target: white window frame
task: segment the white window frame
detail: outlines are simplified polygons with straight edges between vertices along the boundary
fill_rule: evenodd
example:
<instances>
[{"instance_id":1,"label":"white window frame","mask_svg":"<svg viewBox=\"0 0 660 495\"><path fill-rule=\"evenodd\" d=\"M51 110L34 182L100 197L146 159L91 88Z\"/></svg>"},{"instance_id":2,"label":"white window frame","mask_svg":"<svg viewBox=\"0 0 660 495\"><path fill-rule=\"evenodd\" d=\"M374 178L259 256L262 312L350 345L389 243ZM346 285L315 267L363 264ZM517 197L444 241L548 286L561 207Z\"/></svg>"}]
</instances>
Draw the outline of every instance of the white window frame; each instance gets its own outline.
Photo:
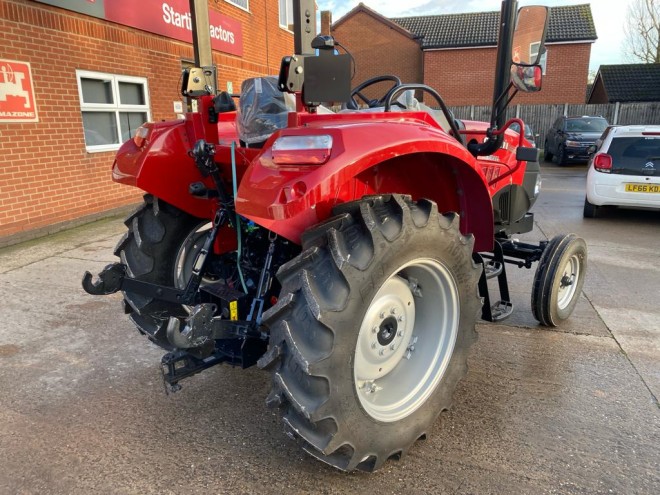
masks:
<instances>
[{"instance_id":1,"label":"white window frame","mask_svg":"<svg viewBox=\"0 0 660 495\"><path fill-rule=\"evenodd\" d=\"M238 8L247 12L250 12L249 7L249 0L244 0L246 4L245 8L240 3L236 3L242 1L240 0L226 0L224 1Z\"/></svg>"},{"instance_id":2,"label":"white window frame","mask_svg":"<svg viewBox=\"0 0 660 495\"><path fill-rule=\"evenodd\" d=\"M278 0L278 20L280 28L281 28L289 32L293 32L289 29L289 25L293 25L294 21L293 16L294 16L293 9L293 0ZM280 17L280 6L283 1L285 2L287 19L285 20L289 20L292 22L289 24L282 24Z\"/></svg>"},{"instance_id":3,"label":"white window frame","mask_svg":"<svg viewBox=\"0 0 660 495\"><path fill-rule=\"evenodd\" d=\"M540 47L540 42L530 43L530 49L529 57L530 55L529 61L533 60L538 55L538 51ZM545 48L543 53L540 58L538 62L542 69L542 74L546 76L547 60L547 48Z\"/></svg>"},{"instance_id":4,"label":"white window frame","mask_svg":"<svg viewBox=\"0 0 660 495\"><path fill-rule=\"evenodd\" d=\"M122 132L120 117L120 112L135 112L146 113L147 117L147 121L151 121L150 101L149 96L148 83L147 78L81 70L76 70L76 74L81 112L114 112L115 115L119 144L89 145L85 142L86 151L91 153L95 152L114 151L119 149L122 144ZM84 103L81 79L93 79L111 82L113 99L114 103L110 104L98 103ZM137 105L121 104L120 100L119 83L123 82L142 85L145 105Z\"/></svg>"}]
</instances>

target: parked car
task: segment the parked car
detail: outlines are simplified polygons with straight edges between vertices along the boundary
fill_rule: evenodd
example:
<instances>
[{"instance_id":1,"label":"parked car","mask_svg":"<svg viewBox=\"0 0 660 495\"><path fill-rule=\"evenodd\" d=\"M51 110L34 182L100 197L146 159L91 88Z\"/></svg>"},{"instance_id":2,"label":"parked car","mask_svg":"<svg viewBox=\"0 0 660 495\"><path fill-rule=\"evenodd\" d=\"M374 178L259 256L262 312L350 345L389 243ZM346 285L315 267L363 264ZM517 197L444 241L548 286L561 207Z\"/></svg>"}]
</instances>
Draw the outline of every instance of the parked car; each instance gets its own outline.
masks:
<instances>
[{"instance_id":1,"label":"parked car","mask_svg":"<svg viewBox=\"0 0 660 495\"><path fill-rule=\"evenodd\" d=\"M608 205L647 208L660 208L660 126L620 126L610 129L600 148L589 162L587 177L586 195L583 216L589 218L597 217L601 206Z\"/></svg>"},{"instance_id":2,"label":"parked car","mask_svg":"<svg viewBox=\"0 0 660 495\"><path fill-rule=\"evenodd\" d=\"M536 139L537 135L535 135L531 126L528 123L524 122L524 136L526 140L530 143L531 147L536 147ZM520 128L518 124L514 122L509 128L514 131L520 133Z\"/></svg>"},{"instance_id":3,"label":"parked car","mask_svg":"<svg viewBox=\"0 0 660 495\"><path fill-rule=\"evenodd\" d=\"M608 123L605 118L598 116L590 116L568 117L562 116L557 119L546 135L544 146L544 158L548 161L556 155L558 164L562 165L572 161L587 161L589 157L589 149L607 128Z\"/></svg>"},{"instance_id":4,"label":"parked car","mask_svg":"<svg viewBox=\"0 0 660 495\"><path fill-rule=\"evenodd\" d=\"M599 138L595 142L594 146L588 150L590 157L598 151L609 134L613 128L620 127L619 125L608 125Z\"/></svg>"}]
</instances>

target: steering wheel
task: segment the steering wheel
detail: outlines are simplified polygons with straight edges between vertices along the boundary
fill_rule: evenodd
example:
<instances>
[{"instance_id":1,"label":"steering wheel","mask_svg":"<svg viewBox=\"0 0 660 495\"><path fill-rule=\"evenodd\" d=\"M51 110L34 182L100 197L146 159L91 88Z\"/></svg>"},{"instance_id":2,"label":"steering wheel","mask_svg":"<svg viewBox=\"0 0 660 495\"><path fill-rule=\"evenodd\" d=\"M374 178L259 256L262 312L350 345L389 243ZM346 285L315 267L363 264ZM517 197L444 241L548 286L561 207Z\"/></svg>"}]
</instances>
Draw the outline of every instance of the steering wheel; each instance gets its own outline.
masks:
<instances>
[{"instance_id":1,"label":"steering wheel","mask_svg":"<svg viewBox=\"0 0 660 495\"><path fill-rule=\"evenodd\" d=\"M365 103L371 108L382 106L384 106L388 96L395 88L401 85L401 81L397 76L391 75L382 75L366 80L353 89L349 101L345 104L348 109L356 110L360 107L355 97L357 97ZM361 92L371 85L373 85L384 81L392 81L394 84L381 99L369 99Z\"/></svg>"}]
</instances>

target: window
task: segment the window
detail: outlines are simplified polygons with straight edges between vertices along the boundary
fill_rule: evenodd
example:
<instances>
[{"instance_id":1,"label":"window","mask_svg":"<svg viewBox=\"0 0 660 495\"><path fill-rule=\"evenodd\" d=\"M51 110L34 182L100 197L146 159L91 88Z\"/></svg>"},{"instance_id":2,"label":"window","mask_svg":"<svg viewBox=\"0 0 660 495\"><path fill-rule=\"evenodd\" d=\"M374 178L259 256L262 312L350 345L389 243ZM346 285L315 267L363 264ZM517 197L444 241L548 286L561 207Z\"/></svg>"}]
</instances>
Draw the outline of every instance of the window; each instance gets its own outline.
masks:
<instances>
[{"instance_id":1,"label":"window","mask_svg":"<svg viewBox=\"0 0 660 495\"><path fill-rule=\"evenodd\" d=\"M540 42L530 43L530 56L529 60L535 60L538 55L538 53L540 46ZM538 63L542 68L542 74L545 75L546 73L547 52L547 48L546 48L540 58Z\"/></svg>"},{"instance_id":2,"label":"window","mask_svg":"<svg viewBox=\"0 0 660 495\"><path fill-rule=\"evenodd\" d=\"M243 9L247 11L249 11L249 0L224 0L227 2Z\"/></svg>"},{"instance_id":3,"label":"window","mask_svg":"<svg viewBox=\"0 0 660 495\"><path fill-rule=\"evenodd\" d=\"M293 31L294 18L293 13L293 0L279 0L279 22L280 26L288 30Z\"/></svg>"},{"instance_id":4,"label":"window","mask_svg":"<svg viewBox=\"0 0 660 495\"><path fill-rule=\"evenodd\" d=\"M119 148L120 144L134 136L136 129L150 118L147 83L146 78L142 78L83 71L77 71L77 77L86 147L89 152L115 150Z\"/></svg>"}]
</instances>

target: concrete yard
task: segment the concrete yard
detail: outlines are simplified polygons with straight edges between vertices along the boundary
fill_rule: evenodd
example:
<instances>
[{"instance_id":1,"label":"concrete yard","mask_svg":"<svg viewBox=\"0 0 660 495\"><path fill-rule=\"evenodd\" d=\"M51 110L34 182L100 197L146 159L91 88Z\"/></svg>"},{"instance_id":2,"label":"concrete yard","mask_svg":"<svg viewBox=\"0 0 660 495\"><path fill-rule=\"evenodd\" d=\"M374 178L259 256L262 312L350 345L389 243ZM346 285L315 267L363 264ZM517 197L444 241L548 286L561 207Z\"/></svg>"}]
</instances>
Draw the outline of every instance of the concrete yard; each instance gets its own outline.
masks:
<instances>
[{"instance_id":1,"label":"concrete yard","mask_svg":"<svg viewBox=\"0 0 660 495\"><path fill-rule=\"evenodd\" d=\"M181 392L165 396L159 365L163 352L139 335L120 308L121 295L94 297L84 293L79 282L85 269L94 272L115 259L111 251L124 230L121 219L106 220L0 250L0 293L5 323L0 329L0 494L137 493L260 493L461 494L480 493L660 494L660 311L659 212L613 210L594 220L582 219L586 166L544 164L543 194L535 206L537 228L522 239L545 239L561 232L576 232L587 240L589 250L588 273L581 299L572 318L558 329L538 327L529 307L533 271L508 267L516 314L500 324L478 323L480 338L471 351L468 376L458 388L452 410L442 415L427 440L417 443L400 462L391 461L375 474L336 472L303 453L284 433L277 413L264 407L270 376L255 368L244 371L221 365L183 382Z\"/></svg>"}]
</instances>

